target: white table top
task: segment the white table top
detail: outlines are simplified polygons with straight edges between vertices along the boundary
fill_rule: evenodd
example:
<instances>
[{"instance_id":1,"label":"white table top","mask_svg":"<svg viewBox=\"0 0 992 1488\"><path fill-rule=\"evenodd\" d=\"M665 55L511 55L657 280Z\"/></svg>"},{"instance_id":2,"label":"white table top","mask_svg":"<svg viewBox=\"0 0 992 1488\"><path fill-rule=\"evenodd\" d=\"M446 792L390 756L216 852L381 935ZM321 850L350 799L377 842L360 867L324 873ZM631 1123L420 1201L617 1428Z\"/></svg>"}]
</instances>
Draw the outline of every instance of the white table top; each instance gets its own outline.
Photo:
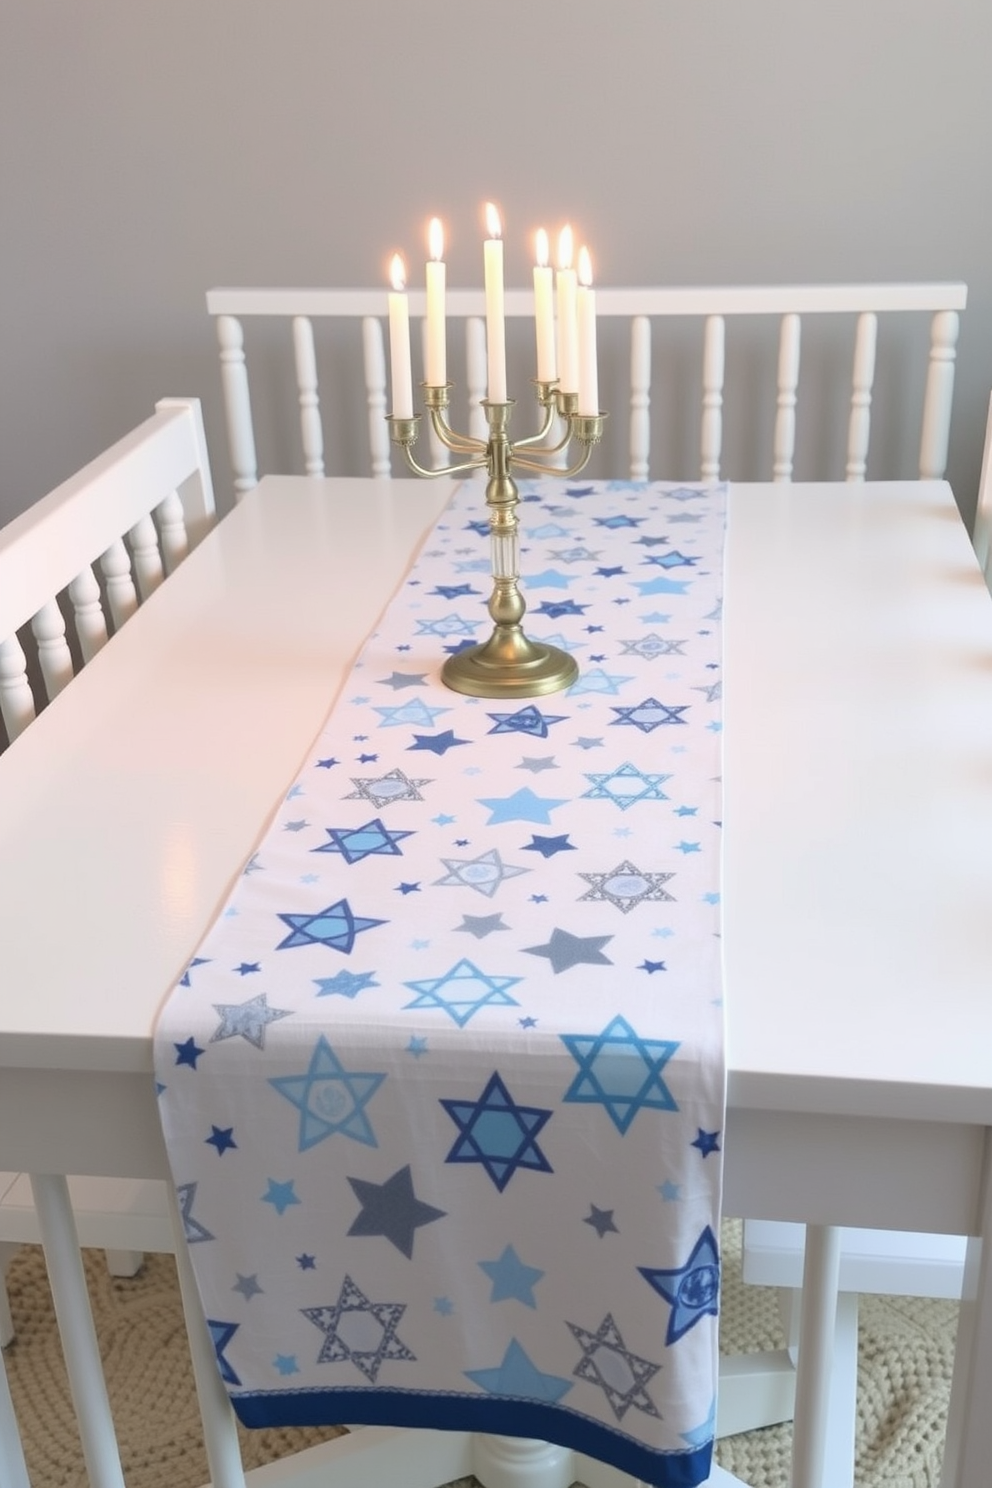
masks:
<instances>
[{"instance_id":1,"label":"white table top","mask_svg":"<svg viewBox=\"0 0 992 1488\"><path fill-rule=\"evenodd\" d=\"M992 605L945 483L731 487L726 595L724 951L728 1007L729 1103L736 1107L992 1123L992 913ZM158 1007L181 973L322 722L353 656L447 497L445 483L267 477L0 760L0 841L5 868L0 946L0 1067L151 1073L151 1033Z\"/></svg>"}]
</instances>

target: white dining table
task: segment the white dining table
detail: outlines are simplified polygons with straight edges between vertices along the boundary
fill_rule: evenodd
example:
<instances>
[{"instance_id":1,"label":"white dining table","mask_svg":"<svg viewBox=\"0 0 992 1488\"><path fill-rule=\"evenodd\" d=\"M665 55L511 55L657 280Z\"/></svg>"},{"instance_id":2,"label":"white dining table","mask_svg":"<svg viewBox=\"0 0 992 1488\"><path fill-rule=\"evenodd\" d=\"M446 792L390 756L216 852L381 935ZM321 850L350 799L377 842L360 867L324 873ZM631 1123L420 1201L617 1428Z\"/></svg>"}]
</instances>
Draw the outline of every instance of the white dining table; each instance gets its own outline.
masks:
<instances>
[{"instance_id":1,"label":"white dining table","mask_svg":"<svg viewBox=\"0 0 992 1488\"><path fill-rule=\"evenodd\" d=\"M984 1488L992 1447L992 1330L990 1133L992 1116L992 605L948 485L917 482L731 485L725 571L723 937L728 1079L724 1197L727 1214L806 1221L812 1226L811 1295L829 1297L831 1226L864 1226L970 1235L946 1448L943 1488ZM64 1223L58 1174L167 1178L151 1065L155 1016L221 905L321 725L361 645L451 492L448 483L271 476L247 495L0 761L0 1169L45 1175L38 1187L53 1245ZM558 1488L577 1476L591 1488L620 1488L621 1474L540 1444L456 1443L457 1434L366 1429L316 1450L312 1466L286 1463L261 1470L260 1483L359 1485L396 1473L412 1488L476 1471L488 1488ZM797 1409L797 1485L814 1483L819 1421L803 1426ZM238 1481L221 1426L211 1461L216 1488Z\"/></svg>"}]
</instances>

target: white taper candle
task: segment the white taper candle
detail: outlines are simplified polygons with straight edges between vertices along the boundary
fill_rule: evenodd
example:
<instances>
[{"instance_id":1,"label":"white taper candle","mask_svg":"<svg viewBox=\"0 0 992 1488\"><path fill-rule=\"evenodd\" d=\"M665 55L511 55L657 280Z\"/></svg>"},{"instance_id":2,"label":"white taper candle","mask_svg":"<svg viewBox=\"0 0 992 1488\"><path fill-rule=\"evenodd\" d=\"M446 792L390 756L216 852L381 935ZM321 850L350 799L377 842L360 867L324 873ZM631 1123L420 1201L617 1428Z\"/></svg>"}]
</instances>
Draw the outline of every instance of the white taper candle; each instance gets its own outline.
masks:
<instances>
[{"instance_id":1,"label":"white taper candle","mask_svg":"<svg viewBox=\"0 0 992 1488\"><path fill-rule=\"evenodd\" d=\"M428 235L430 258L426 265L427 335L426 360L426 380L429 385L442 387L446 382L446 312L445 303L446 281L446 266L443 260L444 244L442 223L436 217L431 219Z\"/></svg>"},{"instance_id":2,"label":"white taper candle","mask_svg":"<svg viewBox=\"0 0 992 1488\"><path fill-rule=\"evenodd\" d=\"M553 273L548 261L549 257L548 235L542 227L536 233L536 264L533 271L537 362L537 380L549 383L557 378L554 313Z\"/></svg>"},{"instance_id":3,"label":"white taper candle","mask_svg":"<svg viewBox=\"0 0 992 1488\"><path fill-rule=\"evenodd\" d=\"M560 233L557 278L558 338L558 374L560 390L565 393L578 393L578 364L576 310L576 273L572 267L573 237L571 227L566 225Z\"/></svg>"},{"instance_id":4,"label":"white taper candle","mask_svg":"<svg viewBox=\"0 0 992 1488\"><path fill-rule=\"evenodd\" d=\"M598 415L599 409L597 347L596 304L595 292L592 286L592 270L590 256L587 247L580 250L578 261L577 316L578 350L579 371L578 376L578 413L582 415Z\"/></svg>"},{"instance_id":5,"label":"white taper candle","mask_svg":"<svg viewBox=\"0 0 992 1488\"><path fill-rule=\"evenodd\" d=\"M486 301L488 400L495 403L505 403L507 399L505 345L504 287L503 272L503 248L500 219L496 207L491 203L486 204L487 227L490 235L484 245L484 273Z\"/></svg>"},{"instance_id":6,"label":"white taper candle","mask_svg":"<svg viewBox=\"0 0 992 1488\"><path fill-rule=\"evenodd\" d=\"M412 372L410 346L408 302L405 290L405 266L400 254L395 254L391 262L391 280L393 288L388 297L391 367L392 413L394 417L409 418L413 416Z\"/></svg>"}]
</instances>

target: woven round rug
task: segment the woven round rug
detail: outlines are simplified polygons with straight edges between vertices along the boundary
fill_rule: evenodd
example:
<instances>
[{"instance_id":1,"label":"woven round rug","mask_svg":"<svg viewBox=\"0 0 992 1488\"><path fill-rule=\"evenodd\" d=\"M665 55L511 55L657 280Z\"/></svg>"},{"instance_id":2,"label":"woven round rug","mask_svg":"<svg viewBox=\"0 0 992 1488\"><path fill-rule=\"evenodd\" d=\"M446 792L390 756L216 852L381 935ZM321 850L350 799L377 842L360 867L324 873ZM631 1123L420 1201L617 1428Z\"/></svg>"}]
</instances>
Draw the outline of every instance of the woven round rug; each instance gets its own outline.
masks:
<instances>
[{"instance_id":1,"label":"woven round rug","mask_svg":"<svg viewBox=\"0 0 992 1488\"><path fill-rule=\"evenodd\" d=\"M172 1256L150 1255L135 1279L111 1278L100 1252L84 1252L85 1267L127 1488L202 1488L209 1478ZM957 1319L955 1303L907 1298L862 1297L860 1309L856 1482L859 1488L936 1488L939 1478ZM25 1246L10 1264L6 1280L17 1337L3 1353L31 1481L38 1488L88 1488L41 1251ZM774 1291L743 1285L740 1276L740 1224L724 1223L724 1281L721 1328L723 1350L736 1353L783 1346ZM791 1426L783 1425L726 1438L717 1447L718 1463L755 1488L788 1488ZM253 1468L339 1434L328 1430L239 1432L245 1468Z\"/></svg>"}]
</instances>

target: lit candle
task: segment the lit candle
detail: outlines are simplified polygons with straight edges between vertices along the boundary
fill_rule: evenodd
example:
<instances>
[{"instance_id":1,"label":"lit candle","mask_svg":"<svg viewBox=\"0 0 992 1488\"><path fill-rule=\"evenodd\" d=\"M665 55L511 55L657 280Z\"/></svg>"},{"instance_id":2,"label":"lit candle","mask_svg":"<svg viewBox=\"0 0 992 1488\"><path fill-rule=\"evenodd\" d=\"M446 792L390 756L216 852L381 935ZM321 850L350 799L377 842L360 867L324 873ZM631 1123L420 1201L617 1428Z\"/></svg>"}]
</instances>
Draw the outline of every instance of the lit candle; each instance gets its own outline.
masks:
<instances>
[{"instance_id":1,"label":"lit candle","mask_svg":"<svg viewBox=\"0 0 992 1488\"><path fill-rule=\"evenodd\" d=\"M412 375L410 345L408 304L405 289L405 266L400 254L395 254L391 262L391 280L393 288L388 298L391 362L392 400L392 415L398 418L409 418L413 416Z\"/></svg>"},{"instance_id":2,"label":"lit candle","mask_svg":"<svg viewBox=\"0 0 992 1488\"><path fill-rule=\"evenodd\" d=\"M578 379L578 413L582 415L595 415L599 413L596 312L595 292L592 286L592 272L590 256L587 247L580 250L578 261L577 320L579 374Z\"/></svg>"},{"instance_id":3,"label":"lit candle","mask_svg":"<svg viewBox=\"0 0 992 1488\"><path fill-rule=\"evenodd\" d=\"M548 235L542 227L536 233L536 253L537 263L533 271L537 360L537 380L550 383L556 379L556 356L552 272L548 262L549 254Z\"/></svg>"},{"instance_id":4,"label":"lit candle","mask_svg":"<svg viewBox=\"0 0 992 1488\"><path fill-rule=\"evenodd\" d=\"M505 403L507 399L505 353L504 289L503 274L503 248L499 215L493 203L486 203L486 217L489 236L484 245L484 271L486 307L487 340L488 400L494 403Z\"/></svg>"},{"instance_id":5,"label":"lit candle","mask_svg":"<svg viewBox=\"0 0 992 1488\"><path fill-rule=\"evenodd\" d=\"M558 333L558 371L560 392L568 393L578 393L578 364L576 310L576 274L572 267L573 237L571 227L566 225L562 230L559 239L557 283Z\"/></svg>"},{"instance_id":6,"label":"lit candle","mask_svg":"<svg viewBox=\"0 0 992 1488\"><path fill-rule=\"evenodd\" d=\"M426 381L430 386L443 386L446 382L446 334L445 307L446 267L443 261L443 228L439 219L434 217L429 224L428 237L430 258L426 266L427 330L426 367Z\"/></svg>"}]
</instances>

